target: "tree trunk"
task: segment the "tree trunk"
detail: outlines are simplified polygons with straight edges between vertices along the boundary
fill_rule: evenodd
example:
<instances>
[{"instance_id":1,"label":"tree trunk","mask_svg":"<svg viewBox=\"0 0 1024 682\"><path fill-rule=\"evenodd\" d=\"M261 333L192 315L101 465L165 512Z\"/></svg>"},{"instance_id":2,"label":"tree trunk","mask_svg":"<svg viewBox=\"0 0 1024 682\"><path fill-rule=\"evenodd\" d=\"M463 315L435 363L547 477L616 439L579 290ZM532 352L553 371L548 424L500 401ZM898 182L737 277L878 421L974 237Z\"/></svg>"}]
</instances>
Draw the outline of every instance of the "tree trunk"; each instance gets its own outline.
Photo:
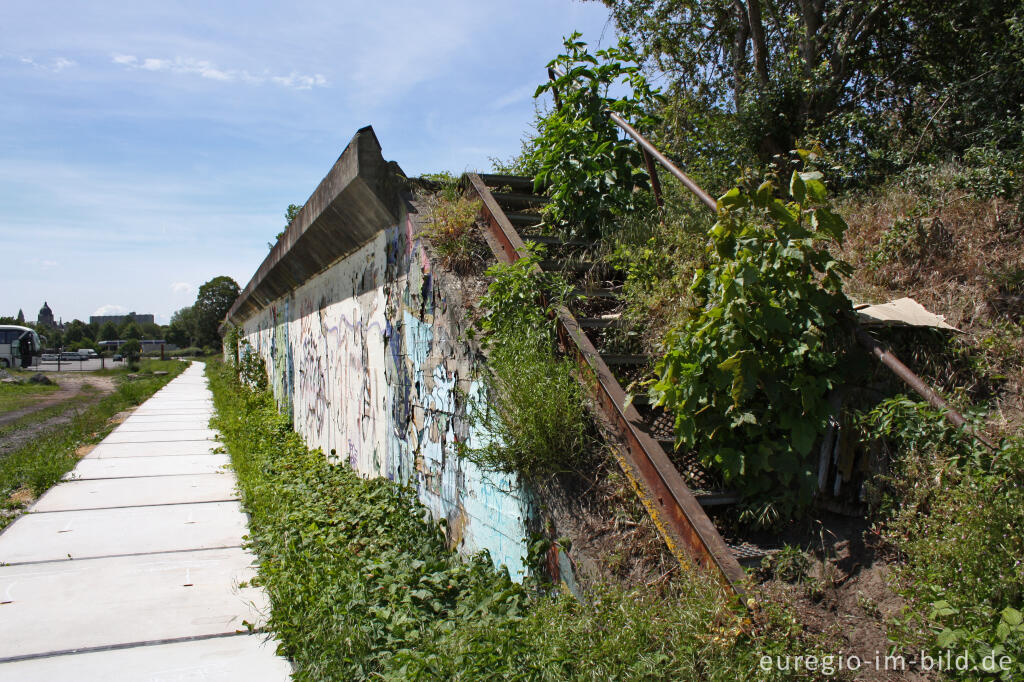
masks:
<instances>
[{"instance_id":1,"label":"tree trunk","mask_svg":"<svg viewBox=\"0 0 1024 682\"><path fill-rule=\"evenodd\" d=\"M760 0L747 0L747 15L752 45L752 50L754 62L754 69L761 87L767 87L769 81L768 72L768 61L764 30L761 13Z\"/></svg>"},{"instance_id":2,"label":"tree trunk","mask_svg":"<svg viewBox=\"0 0 1024 682\"><path fill-rule=\"evenodd\" d=\"M733 7L736 17L736 27L733 39L732 54L733 86L734 103L738 111L741 101L741 95L744 88L744 73L746 68L747 52L747 43L750 34L746 8L741 0L734 0Z\"/></svg>"}]
</instances>

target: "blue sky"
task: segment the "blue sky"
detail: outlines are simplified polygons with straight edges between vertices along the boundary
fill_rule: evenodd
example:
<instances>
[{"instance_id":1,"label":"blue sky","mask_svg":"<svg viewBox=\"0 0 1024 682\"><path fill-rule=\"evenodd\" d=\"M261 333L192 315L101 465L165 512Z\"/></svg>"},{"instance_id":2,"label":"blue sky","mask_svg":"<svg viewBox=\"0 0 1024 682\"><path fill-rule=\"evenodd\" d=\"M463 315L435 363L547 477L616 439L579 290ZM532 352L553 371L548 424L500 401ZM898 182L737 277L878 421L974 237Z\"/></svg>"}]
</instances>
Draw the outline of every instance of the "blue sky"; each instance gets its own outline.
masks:
<instances>
[{"instance_id":1,"label":"blue sky","mask_svg":"<svg viewBox=\"0 0 1024 682\"><path fill-rule=\"evenodd\" d=\"M1 313L14 315L20 307L33 320L45 299L63 320L134 310L166 323L173 311L194 302L197 285L225 273L244 286L267 252L267 243L283 227L285 206L305 201L359 126L373 124L387 158L397 161L409 175L438 170L488 169L490 157L507 158L516 153L533 116L532 92L545 76L544 65L559 51L562 37L578 29L593 47L615 41L607 11L600 3L552 0L417 2L109 2L9 1L0 20L0 229L3 258Z\"/></svg>"}]
</instances>

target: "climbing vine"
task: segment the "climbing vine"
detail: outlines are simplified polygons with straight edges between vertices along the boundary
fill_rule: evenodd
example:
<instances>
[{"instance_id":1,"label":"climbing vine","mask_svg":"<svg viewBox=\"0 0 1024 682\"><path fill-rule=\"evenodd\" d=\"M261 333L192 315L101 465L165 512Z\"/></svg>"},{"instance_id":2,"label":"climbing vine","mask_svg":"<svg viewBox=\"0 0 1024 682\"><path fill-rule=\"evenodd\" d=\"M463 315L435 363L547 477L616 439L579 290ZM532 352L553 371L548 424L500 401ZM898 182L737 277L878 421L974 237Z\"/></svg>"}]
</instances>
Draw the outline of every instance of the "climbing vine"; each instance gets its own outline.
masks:
<instances>
[{"instance_id":1,"label":"climbing vine","mask_svg":"<svg viewBox=\"0 0 1024 682\"><path fill-rule=\"evenodd\" d=\"M718 221L710 231L709 266L696 272L692 288L698 307L684 327L670 333L665 341L666 353L656 366L658 378L651 387L654 398L674 413L676 442L695 450L704 464L720 472L727 484L740 490L756 505L758 522L766 523L786 517L809 500L815 481L812 447L828 418L826 394L838 382L838 351L842 345L840 322L852 307L842 290L842 278L850 269L823 246L827 240L841 240L847 224L827 206L825 187L818 172L794 172L788 188L789 202L778 198L777 181L770 179L756 186L748 179L718 199Z\"/></svg>"}]
</instances>

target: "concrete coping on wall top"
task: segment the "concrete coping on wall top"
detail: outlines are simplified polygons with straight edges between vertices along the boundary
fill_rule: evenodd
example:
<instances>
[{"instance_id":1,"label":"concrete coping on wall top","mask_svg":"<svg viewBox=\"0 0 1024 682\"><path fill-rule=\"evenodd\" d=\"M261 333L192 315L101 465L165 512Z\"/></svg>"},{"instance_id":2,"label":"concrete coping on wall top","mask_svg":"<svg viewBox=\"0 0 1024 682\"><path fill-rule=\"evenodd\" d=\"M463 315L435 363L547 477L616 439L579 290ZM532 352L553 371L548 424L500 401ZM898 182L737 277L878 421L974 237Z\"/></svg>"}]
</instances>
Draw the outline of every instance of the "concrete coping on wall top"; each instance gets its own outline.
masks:
<instances>
[{"instance_id":1,"label":"concrete coping on wall top","mask_svg":"<svg viewBox=\"0 0 1024 682\"><path fill-rule=\"evenodd\" d=\"M239 324L275 300L289 293L315 275L372 240L378 232L396 224L399 216L403 175L398 165L383 158L380 143L370 125L359 130L259 267L234 303L227 316L228 321Z\"/></svg>"}]
</instances>

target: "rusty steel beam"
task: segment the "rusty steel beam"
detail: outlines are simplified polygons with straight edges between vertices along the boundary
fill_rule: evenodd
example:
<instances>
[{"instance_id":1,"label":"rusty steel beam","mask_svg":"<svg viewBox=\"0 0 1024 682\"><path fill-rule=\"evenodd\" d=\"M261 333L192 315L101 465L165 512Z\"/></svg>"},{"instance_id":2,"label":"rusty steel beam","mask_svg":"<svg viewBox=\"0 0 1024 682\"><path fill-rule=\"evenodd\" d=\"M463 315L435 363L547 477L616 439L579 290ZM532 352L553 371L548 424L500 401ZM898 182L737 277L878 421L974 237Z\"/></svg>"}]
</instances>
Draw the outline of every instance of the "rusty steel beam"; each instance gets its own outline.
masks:
<instances>
[{"instance_id":1,"label":"rusty steel beam","mask_svg":"<svg viewBox=\"0 0 1024 682\"><path fill-rule=\"evenodd\" d=\"M942 396L898 359L894 353L860 327L856 327L854 333L859 344L868 350L883 364L891 370L910 387L934 407L943 411L944 416L956 427L961 429L992 450L998 450L997 446L984 435L969 425L963 415L956 410L945 401Z\"/></svg>"},{"instance_id":2,"label":"rusty steel beam","mask_svg":"<svg viewBox=\"0 0 1024 682\"><path fill-rule=\"evenodd\" d=\"M640 414L633 405L626 406L626 393L565 305L557 305L555 310L560 338L581 367L595 379L589 387L622 443L616 458L672 553L685 566L694 562L702 567L717 571L726 586L739 596L745 595L745 573L720 535L658 442L646 432ZM478 174L466 173L468 185L482 201L482 212L488 224L487 240L498 259L508 264L524 256L523 242Z\"/></svg>"}]
</instances>

